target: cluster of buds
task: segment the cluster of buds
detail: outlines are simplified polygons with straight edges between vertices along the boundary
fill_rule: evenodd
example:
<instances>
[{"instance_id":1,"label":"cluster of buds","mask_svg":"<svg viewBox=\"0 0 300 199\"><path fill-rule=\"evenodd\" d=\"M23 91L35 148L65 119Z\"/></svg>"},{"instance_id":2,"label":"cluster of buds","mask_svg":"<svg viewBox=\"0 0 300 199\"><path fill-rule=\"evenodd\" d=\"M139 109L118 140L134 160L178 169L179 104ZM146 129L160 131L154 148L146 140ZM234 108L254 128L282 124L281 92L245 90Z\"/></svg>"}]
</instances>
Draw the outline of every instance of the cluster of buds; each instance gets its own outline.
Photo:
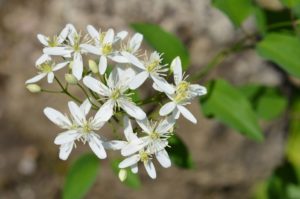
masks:
<instances>
[{"instance_id":1,"label":"cluster of buds","mask_svg":"<svg viewBox=\"0 0 300 199\"><path fill-rule=\"evenodd\" d=\"M116 34L112 28L105 31L98 31L91 25L86 26L88 34L83 36L72 24L67 24L58 36L50 37L38 34L38 40L44 45L43 54L36 60L37 75L26 81L27 88L33 92L56 92L43 89L35 83L46 77L49 85L56 81L62 90L57 92L66 94L74 100L68 102L69 114L64 114L50 107L44 109L45 115L55 124L65 130L55 138L54 143L60 146L59 155L60 159L66 160L78 142L87 143L96 156L104 160L107 156L107 150L120 151L125 158L119 165L120 170L130 167L133 173L138 173L138 163L142 162L150 178L156 178L156 172L152 159L156 158L161 165L166 168L172 165L167 151L168 141L173 132L176 121L181 115L190 121L196 123L196 119L186 107L194 98L206 94L206 88L197 84L192 84L187 81L187 77L183 76L181 61L179 57L175 58L169 66L162 64L162 56L157 52L153 52L149 55L141 52L140 47L144 36L136 32L129 40L125 40L128 34L125 30ZM126 140L109 140L98 132L106 123L111 123L115 126L122 125L124 129L124 136ZM134 101L133 97L146 81L150 81L155 92L155 96L162 96L161 100L151 96L144 100ZM166 102L160 107L156 107L158 111L157 119L146 115L142 107L148 102ZM81 100L71 94L68 90L69 85L78 85L85 95L86 100ZM55 72L67 67L65 75L65 87ZM167 80L173 75L174 82L170 84ZM91 109L96 113L92 116L88 116ZM133 120L135 128L131 128Z\"/></svg>"}]
</instances>

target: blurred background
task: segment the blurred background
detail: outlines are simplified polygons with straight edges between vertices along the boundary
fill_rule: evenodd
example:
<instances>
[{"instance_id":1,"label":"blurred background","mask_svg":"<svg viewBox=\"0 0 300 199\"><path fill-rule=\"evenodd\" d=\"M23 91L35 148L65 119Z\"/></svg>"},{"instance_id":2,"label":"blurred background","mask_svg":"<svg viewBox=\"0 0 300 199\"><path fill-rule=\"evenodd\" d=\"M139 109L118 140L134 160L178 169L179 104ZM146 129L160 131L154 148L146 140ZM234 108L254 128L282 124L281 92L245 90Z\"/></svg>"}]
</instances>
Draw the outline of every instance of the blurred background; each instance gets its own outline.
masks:
<instances>
[{"instance_id":1,"label":"blurred background","mask_svg":"<svg viewBox=\"0 0 300 199\"><path fill-rule=\"evenodd\" d=\"M45 106L49 106L66 111L67 97L47 94L39 95L30 94L25 88L24 82L35 74L34 62L40 55L42 47L36 38L37 33L52 35L60 31L66 23L72 23L79 29L85 31L85 27L89 24L105 29L112 27L118 31L123 30L133 32L129 25L135 22L149 22L157 24L178 36L189 50L191 59L190 74L205 66L217 52L233 43L244 34L240 29L236 29L225 15L211 5L210 0L150 0L146 1L132 0L43 0L0 0L0 189L0 199L47 199L60 198L65 176L71 162L88 148L80 146L66 163L58 159L58 147L53 144L53 139L60 130L47 120L42 111ZM191 109L198 119L198 124L194 125L180 118L178 133L189 149L196 166L193 170L186 170L173 167L169 169L158 168L158 179L153 181L143 172L141 173L142 187L137 190L130 189L122 184L111 169L109 160L101 161L101 167L96 183L86 198L90 199L103 198L164 198L245 199L250 198L256 185L270 176L275 168L283 162L284 145L287 133L287 119L284 115L271 122L262 123L266 140L262 143L255 143L214 120L206 119L201 112L199 104L195 101ZM281 72L275 69L256 55L255 51L250 49L230 57L210 75L221 77L236 85L248 83L258 83L275 87L281 85L283 80ZM259 5L271 10L280 10L284 8L278 0L258 0ZM250 33L256 31L253 18L250 17L244 24L244 29ZM109 127L103 133L109 135Z\"/></svg>"}]
</instances>

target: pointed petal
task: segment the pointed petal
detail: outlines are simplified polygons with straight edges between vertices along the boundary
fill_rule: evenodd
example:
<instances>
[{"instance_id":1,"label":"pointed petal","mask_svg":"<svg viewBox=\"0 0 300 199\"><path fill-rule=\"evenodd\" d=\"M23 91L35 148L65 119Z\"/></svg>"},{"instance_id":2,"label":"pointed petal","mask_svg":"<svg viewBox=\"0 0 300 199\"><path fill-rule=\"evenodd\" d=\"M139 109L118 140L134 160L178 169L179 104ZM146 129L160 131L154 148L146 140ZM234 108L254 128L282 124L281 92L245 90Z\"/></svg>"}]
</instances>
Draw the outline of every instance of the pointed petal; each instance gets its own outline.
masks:
<instances>
[{"instance_id":1,"label":"pointed petal","mask_svg":"<svg viewBox=\"0 0 300 199\"><path fill-rule=\"evenodd\" d=\"M199 96L207 94L207 89L204 87L197 84L191 84L189 88L193 95L195 96Z\"/></svg>"},{"instance_id":2,"label":"pointed petal","mask_svg":"<svg viewBox=\"0 0 300 199\"><path fill-rule=\"evenodd\" d=\"M143 131L147 133L151 133L151 128L149 120L146 118L142 120L136 120L138 124L143 130Z\"/></svg>"},{"instance_id":3,"label":"pointed petal","mask_svg":"<svg viewBox=\"0 0 300 199\"><path fill-rule=\"evenodd\" d=\"M176 121L175 122L174 118L170 117L168 117L166 118L159 123L156 128L156 131L160 133L165 133L169 131L174 125Z\"/></svg>"},{"instance_id":4,"label":"pointed petal","mask_svg":"<svg viewBox=\"0 0 300 199\"><path fill-rule=\"evenodd\" d=\"M169 114L170 113L175 109L176 105L174 102L170 102L166 103L164 106L163 105L159 111L159 113L161 116L165 116Z\"/></svg>"},{"instance_id":5,"label":"pointed petal","mask_svg":"<svg viewBox=\"0 0 300 199\"><path fill-rule=\"evenodd\" d=\"M64 42L67 37L69 33L69 31L68 27L65 27L61 32L58 37L58 43L60 43L60 44Z\"/></svg>"},{"instance_id":6,"label":"pointed petal","mask_svg":"<svg viewBox=\"0 0 300 199\"><path fill-rule=\"evenodd\" d=\"M173 94L175 90L173 86L170 84L163 78L159 76L151 75L151 77L155 83L156 83L158 87L168 94Z\"/></svg>"},{"instance_id":7,"label":"pointed petal","mask_svg":"<svg viewBox=\"0 0 300 199\"><path fill-rule=\"evenodd\" d=\"M30 79L25 82L25 84L29 84L34 83L39 81L47 75L47 73L43 73L39 74Z\"/></svg>"},{"instance_id":8,"label":"pointed petal","mask_svg":"<svg viewBox=\"0 0 300 199\"><path fill-rule=\"evenodd\" d=\"M143 70L145 70L145 68L142 62L140 61L139 60L136 56L132 55L132 54L125 51L121 52L122 55L128 59L128 61L129 61L134 65L139 68Z\"/></svg>"},{"instance_id":9,"label":"pointed petal","mask_svg":"<svg viewBox=\"0 0 300 199\"><path fill-rule=\"evenodd\" d=\"M70 54L73 51L65 47L47 47L43 49L43 52L44 54L62 56Z\"/></svg>"},{"instance_id":10,"label":"pointed petal","mask_svg":"<svg viewBox=\"0 0 300 199\"><path fill-rule=\"evenodd\" d=\"M115 53L108 56L108 57L115 62L120 63L129 63L129 60L125 57L119 54Z\"/></svg>"},{"instance_id":11,"label":"pointed petal","mask_svg":"<svg viewBox=\"0 0 300 199\"><path fill-rule=\"evenodd\" d=\"M109 94L110 93L108 88L102 83L98 80L92 77L88 76L86 76L85 78L84 76L83 82L85 85L86 86L93 91L99 94L104 96L108 96Z\"/></svg>"},{"instance_id":12,"label":"pointed petal","mask_svg":"<svg viewBox=\"0 0 300 199\"><path fill-rule=\"evenodd\" d=\"M89 100L87 98L80 106L81 112L83 112L86 116L88 114L92 106Z\"/></svg>"},{"instance_id":13,"label":"pointed petal","mask_svg":"<svg viewBox=\"0 0 300 199\"><path fill-rule=\"evenodd\" d=\"M44 114L46 115L48 119L58 126L64 129L68 128L73 125L72 124L70 120L64 115L60 112L52 108L48 107L47 106L44 110Z\"/></svg>"},{"instance_id":14,"label":"pointed petal","mask_svg":"<svg viewBox=\"0 0 300 199\"><path fill-rule=\"evenodd\" d=\"M118 32L116 35L114 42L118 42L117 41L125 39L128 34L128 32L126 31L120 31L122 32Z\"/></svg>"},{"instance_id":15,"label":"pointed petal","mask_svg":"<svg viewBox=\"0 0 300 199\"><path fill-rule=\"evenodd\" d=\"M99 65L99 70L101 75L103 75L105 73L107 66L107 58L105 56L101 56L100 58Z\"/></svg>"},{"instance_id":16,"label":"pointed petal","mask_svg":"<svg viewBox=\"0 0 300 199\"><path fill-rule=\"evenodd\" d=\"M132 53L134 53L139 49L143 39L143 35L139 33L135 33L131 40L130 40L129 44L129 48L130 48Z\"/></svg>"},{"instance_id":17,"label":"pointed petal","mask_svg":"<svg viewBox=\"0 0 300 199\"><path fill-rule=\"evenodd\" d=\"M56 145L60 145L75 141L80 135L81 134L77 132L79 131L73 130L68 130L68 131L58 134L59 135L55 138L54 142Z\"/></svg>"},{"instance_id":18,"label":"pointed petal","mask_svg":"<svg viewBox=\"0 0 300 199\"><path fill-rule=\"evenodd\" d=\"M79 81L82 77L83 69L83 64L82 57L80 53L76 52L75 54L74 52L74 59L72 71L72 73Z\"/></svg>"},{"instance_id":19,"label":"pointed petal","mask_svg":"<svg viewBox=\"0 0 300 199\"><path fill-rule=\"evenodd\" d=\"M182 66L181 62L180 57L177 57L172 61L171 66L172 71L173 69L174 77L174 81L176 85L181 81L182 81Z\"/></svg>"},{"instance_id":20,"label":"pointed petal","mask_svg":"<svg viewBox=\"0 0 300 199\"><path fill-rule=\"evenodd\" d=\"M117 150L121 150L125 145L126 147L127 142L126 141L116 140L111 140L113 141L108 141L103 143L103 145L105 148L106 149Z\"/></svg>"},{"instance_id":21,"label":"pointed petal","mask_svg":"<svg viewBox=\"0 0 300 199\"><path fill-rule=\"evenodd\" d=\"M119 98L118 103L123 110L129 115L139 120L141 120L145 118L146 118L146 114L145 113L141 108L137 106L133 103L125 99L120 99Z\"/></svg>"},{"instance_id":22,"label":"pointed petal","mask_svg":"<svg viewBox=\"0 0 300 199\"><path fill-rule=\"evenodd\" d=\"M64 144L60 146L59 157L62 160L67 160L73 148L74 144L74 142L70 142L65 144Z\"/></svg>"},{"instance_id":23,"label":"pointed petal","mask_svg":"<svg viewBox=\"0 0 300 199\"><path fill-rule=\"evenodd\" d=\"M121 149L121 154L124 156L128 156L133 154L139 151L144 148L145 145L147 145L147 142L143 142L143 140L139 139L135 139L130 142L125 146Z\"/></svg>"},{"instance_id":24,"label":"pointed petal","mask_svg":"<svg viewBox=\"0 0 300 199\"><path fill-rule=\"evenodd\" d=\"M149 160L146 162L144 162L144 165L146 170L148 174L152 179L156 179L156 171L153 163L151 163L153 162Z\"/></svg>"},{"instance_id":25,"label":"pointed petal","mask_svg":"<svg viewBox=\"0 0 300 199\"><path fill-rule=\"evenodd\" d=\"M115 67L114 68L111 72L108 78L107 83L108 87L111 88L115 88L117 85L119 81L119 76L118 69L119 68Z\"/></svg>"},{"instance_id":26,"label":"pointed petal","mask_svg":"<svg viewBox=\"0 0 300 199\"><path fill-rule=\"evenodd\" d=\"M49 72L47 76L47 79L48 83L51 83L49 84L53 83L54 77L54 73L53 72Z\"/></svg>"},{"instance_id":27,"label":"pointed petal","mask_svg":"<svg viewBox=\"0 0 300 199\"><path fill-rule=\"evenodd\" d=\"M140 73L135 76L130 83L129 86L130 89L134 90L141 86L146 80L149 76L149 73L146 71L144 71Z\"/></svg>"},{"instance_id":28,"label":"pointed petal","mask_svg":"<svg viewBox=\"0 0 300 199\"><path fill-rule=\"evenodd\" d=\"M139 165L135 164L131 166L131 169L132 173L136 174L137 172L138 174L138 166Z\"/></svg>"},{"instance_id":29,"label":"pointed petal","mask_svg":"<svg viewBox=\"0 0 300 199\"><path fill-rule=\"evenodd\" d=\"M124 133L127 140L128 141L130 142L136 139L138 139L137 135L133 132L132 126L130 121L128 117L126 116L124 116Z\"/></svg>"},{"instance_id":30,"label":"pointed petal","mask_svg":"<svg viewBox=\"0 0 300 199\"><path fill-rule=\"evenodd\" d=\"M80 47L86 51L93 54L97 55L101 55L99 46L98 48L95 46L88 44L81 44Z\"/></svg>"},{"instance_id":31,"label":"pointed petal","mask_svg":"<svg viewBox=\"0 0 300 199\"><path fill-rule=\"evenodd\" d=\"M60 63L53 67L53 71L56 71L61 69L66 66L69 62L70 61L68 61Z\"/></svg>"},{"instance_id":32,"label":"pointed petal","mask_svg":"<svg viewBox=\"0 0 300 199\"><path fill-rule=\"evenodd\" d=\"M113 113L114 102L113 100L109 100L107 101L101 106L99 110L96 114L94 118L94 120L101 121L107 121L112 117Z\"/></svg>"},{"instance_id":33,"label":"pointed petal","mask_svg":"<svg viewBox=\"0 0 300 199\"><path fill-rule=\"evenodd\" d=\"M96 155L97 157L101 159L105 159L107 156L106 152L103 146L101 141L98 137L93 134L90 135L89 145L92 150Z\"/></svg>"},{"instance_id":34,"label":"pointed petal","mask_svg":"<svg viewBox=\"0 0 300 199\"><path fill-rule=\"evenodd\" d=\"M87 28L87 30L90 36L95 40L97 40L99 37L99 33L92 25L88 25Z\"/></svg>"},{"instance_id":35,"label":"pointed petal","mask_svg":"<svg viewBox=\"0 0 300 199\"><path fill-rule=\"evenodd\" d=\"M113 29L109 29L106 33L104 37L103 42L104 44L111 43L113 42L114 38L114 30Z\"/></svg>"},{"instance_id":36,"label":"pointed petal","mask_svg":"<svg viewBox=\"0 0 300 199\"><path fill-rule=\"evenodd\" d=\"M195 117L194 117L190 111L183 106L182 105L178 105L177 107L184 117L193 123L195 123L196 125L197 121Z\"/></svg>"},{"instance_id":37,"label":"pointed petal","mask_svg":"<svg viewBox=\"0 0 300 199\"><path fill-rule=\"evenodd\" d=\"M85 115L77 104L72 101L69 101L68 104L69 110L73 118L76 122L79 125L83 125L84 121L85 123L86 121Z\"/></svg>"},{"instance_id":38,"label":"pointed petal","mask_svg":"<svg viewBox=\"0 0 300 199\"><path fill-rule=\"evenodd\" d=\"M51 57L50 56L46 54L43 54L36 60L35 65L37 66L42 64L47 61L51 60Z\"/></svg>"},{"instance_id":39,"label":"pointed petal","mask_svg":"<svg viewBox=\"0 0 300 199\"><path fill-rule=\"evenodd\" d=\"M45 46L46 46L50 45L48 43L49 38L41 34L37 34L37 37L40 42L41 43Z\"/></svg>"},{"instance_id":40,"label":"pointed petal","mask_svg":"<svg viewBox=\"0 0 300 199\"><path fill-rule=\"evenodd\" d=\"M171 162L168 154L166 150L164 149L160 151L155 154L156 157L159 163L165 168L169 168L171 166Z\"/></svg>"},{"instance_id":41,"label":"pointed petal","mask_svg":"<svg viewBox=\"0 0 300 199\"><path fill-rule=\"evenodd\" d=\"M136 155L131 156L125 159L121 162L120 161L119 168L126 168L130 166L135 165L140 159L140 157L137 153Z\"/></svg>"}]
</instances>

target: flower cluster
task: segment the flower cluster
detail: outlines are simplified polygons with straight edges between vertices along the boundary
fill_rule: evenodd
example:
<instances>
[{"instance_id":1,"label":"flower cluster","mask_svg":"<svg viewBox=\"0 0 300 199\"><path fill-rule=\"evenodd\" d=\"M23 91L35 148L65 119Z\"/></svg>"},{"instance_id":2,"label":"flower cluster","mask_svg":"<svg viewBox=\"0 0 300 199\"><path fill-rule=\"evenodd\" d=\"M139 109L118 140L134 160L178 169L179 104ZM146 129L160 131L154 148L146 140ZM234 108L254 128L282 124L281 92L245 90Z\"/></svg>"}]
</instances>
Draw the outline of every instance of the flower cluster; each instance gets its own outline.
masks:
<instances>
[{"instance_id":1,"label":"flower cluster","mask_svg":"<svg viewBox=\"0 0 300 199\"><path fill-rule=\"evenodd\" d=\"M149 55L140 51L143 35L136 33L126 41L128 33L124 31L117 33L112 29L105 31L97 30L91 25L87 26L87 35L78 32L72 24L67 24L60 34L51 38L40 34L36 35L44 47L43 54L36 60L37 75L26 81L27 87L31 92L40 92L65 93L74 100L68 102L69 114L64 114L48 106L43 110L49 120L64 130L55 138L54 143L60 146L59 158L66 161L77 142L87 143L96 156L104 160L107 156L107 150L119 150L125 158L119 165L119 169L131 168L133 173L138 173L138 163L142 162L149 176L154 179L156 175L153 158L157 159L161 166L167 168L172 165L167 150L169 138L172 134L176 121L181 115L190 121L196 123L196 119L186 107L194 98L206 94L206 88L197 84L192 84L187 81L187 76L184 77L180 58L176 57L169 66L163 63L162 55L157 52L153 52ZM98 132L107 123L111 123L115 126L122 125L124 129L124 136L127 140L108 139ZM150 96L144 100L137 100L133 98L137 91L147 81L152 83L152 87L156 93L155 96ZM60 87L61 91L51 91L41 88L35 83L46 77L49 84L56 81ZM68 89L69 85L77 85L83 92L86 99L83 101L72 95ZM141 107L149 102L164 103L160 109L155 108L147 115ZM65 75L65 87L59 79L57 71L68 66ZM156 109L159 113L157 118L150 117ZM91 110L95 111L94 116L88 116ZM168 82L173 74L174 83ZM134 120L135 128L131 124Z\"/></svg>"}]
</instances>

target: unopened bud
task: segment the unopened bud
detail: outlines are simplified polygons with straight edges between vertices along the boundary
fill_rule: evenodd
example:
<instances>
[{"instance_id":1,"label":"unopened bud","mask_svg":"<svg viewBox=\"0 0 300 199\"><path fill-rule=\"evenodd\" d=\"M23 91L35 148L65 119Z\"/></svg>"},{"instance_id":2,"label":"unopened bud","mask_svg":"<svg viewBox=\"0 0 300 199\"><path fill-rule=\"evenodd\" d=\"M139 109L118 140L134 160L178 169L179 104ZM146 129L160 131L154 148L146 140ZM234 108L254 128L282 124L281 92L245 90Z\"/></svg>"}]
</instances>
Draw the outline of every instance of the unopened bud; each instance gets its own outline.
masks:
<instances>
[{"instance_id":1,"label":"unopened bud","mask_svg":"<svg viewBox=\"0 0 300 199\"><path fill-rule=\"evenodd\" d=\"M125 181L127 177L127 170L125 169L120 169L118 176L121 182Z\"/></svg>"},{"instance_id":2,"label":"unopened bud","mask_svg":"<svg viewBox=\"0 0 300 199\"><path fill-rule=\"evenodd\" d=\"M41 92L41 87L39 85L35 84L28 84L26 87L29 91L33 93L37 93Z\"/></svg>"},{"instance_id":3,"label":"unopened bud","mask_svg":"<svg viewBox=\"0 0 300 199\"><path fill-rule=\"evenodd\" d=\"M77 78L72 74L65 74L65 79L67 83L72 84L77 84L78 82Z\"/></svg>"},{"instance_id":4,"label":"unopened bud","mask_svg":"<svg viewBox=\"0 0 300 199\"><path fill-rule=\"evenodd\" d=\"M90 60L88 61L90 70L94 73L98 73L98 67L95 61L94 60Z\"/></svg>"},{"instance_id":5,"label":"unopened bud","mask_svg":"<svg viewBox=\"0 0 300 199\"><path fill-rule=\"evenodd\" d=\"M70 70L71 69L73 68L73 61L71 61L68 66Z\"/></svg>"}]
</instances>

